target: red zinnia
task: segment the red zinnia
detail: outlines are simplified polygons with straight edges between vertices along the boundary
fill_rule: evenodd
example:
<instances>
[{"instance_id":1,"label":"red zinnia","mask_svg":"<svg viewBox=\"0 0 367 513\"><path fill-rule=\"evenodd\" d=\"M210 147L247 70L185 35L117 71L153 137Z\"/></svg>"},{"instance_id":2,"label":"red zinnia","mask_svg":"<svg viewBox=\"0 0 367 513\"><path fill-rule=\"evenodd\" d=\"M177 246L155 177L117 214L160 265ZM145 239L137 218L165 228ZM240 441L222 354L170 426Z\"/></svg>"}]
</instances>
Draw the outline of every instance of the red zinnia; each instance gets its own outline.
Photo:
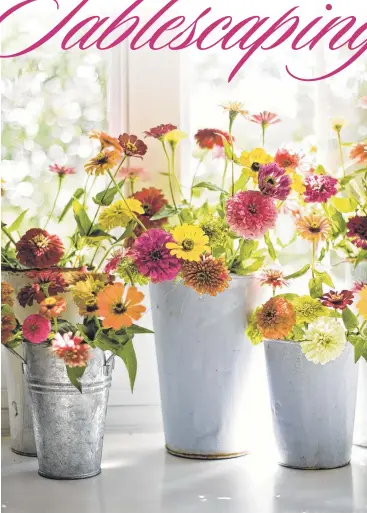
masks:
<instances>
[{"instance_id":1,"label":"red zinnia","mask_svg":"<svg viewBox=\"0 0 367 513\"><path fill-rule=\"evenodd\" d=\"M343 290L340 292L336 292L332 290L321 297L321 301L323 305L331 308L343 310L349 306L353 304L354 296L352 292L347 290Z\"/></svg>"},{"instance_id":2,"label":"red zinnia","mask_svg":"<svg viewBox=\"0 0 367 513\"><path fill-rule=\"evenodd\" d=\"M279 149L276 154L274 160L279 166L285 169L290 168L295 169L299 166L300 162L300 157L298 154L292 153L285 149Z\"/></svg>"},{"instance_id":3,"label":"red zinnia","mask_svg":"<svg viewBox=\"0 0 367 513\"><path fill-rule=\"evenodd\" d=\"M195 134L195 139L200 148L205 149L212 149L216 146L224 147L223 137L225 138L229 144L231 142L229 133L218 129L201 129Z\"/></svg>"},{"instance_id":4,"label":"red zinnia","mask_svg":"<svg viewBox=\"0 0 367 513\"><path fill-rule=\"evenodd\" d=\"M135 135L130 135L126 133L119 136L119 141L120 145L124 152L126 156L142 158L146 153L148 148L146 144Z\"/></svg>"},{"instance_id":5,"label":"red zinnia","mask_svg":"<svg viewBox=\"0 0 367 513\"><path fill-rule=\"evenodd\" d=\"M46 231L38 228L34 228L27 231L26 234L16 243L17 258L21 264L28 267L45 268L55 266L60 260L63 255L64 251L63 243L59 237L55 235L51 235Z\"/></svg>"},{"instance_id":6,"label":"red zinnia","mask_svg":"<svg viewBox=\"0 0 367 513\"><path fill-rule=\"evenodd\" d=\"M359 248L363 249L367 249L367 216L356 216L348 220L347 227L348 231L347 236L351 238L353 244Z\"/></svg>"},{"instance_id":7,"label":"red zinnia","mask_svg":"<svg viewBox=\"0 0 367 513\"><path fill-rule=\"evenodd\" d=\"M149 131L145 131L144 133L146 137L153 137L153 138L161 140L166 134L172 131L177 129L177 126L170 124L162 124L158 126L150 129Z\"/></svg>"},{"instance_id":8,"label":"red zinnia","mask_svg":"<svg viewBox=\"0 0 367 513\"><path fill-rule=\"evenodd\" d=\"M43 270L45 271L30 271L25 275L33 281L33 283L22 288L18 294L17 298L19 303L22 307L33 305L34 299L37 303L41 303L45 299L47 295L54 296L63 292L67 288L67 284L62 274L57 271Z\"/></svg>"},{"instance_id":9,"label":"red zinnia","mask_svg":"<svg viewBox=\"0 0 367 513\"><path fill-rule=\"evenodd\" d=\"M139 220L143 223L146 228L157 228L163 226L167 221L167 217L156 221L151 221L151 217L158 213L168 202L165 198L162 191L157 189L153 187L147 189L145 188L140 191L136 192L132 197L137 200L140 201L144 210L144 214L138 215Z\"/></svg>"}]
</instances>

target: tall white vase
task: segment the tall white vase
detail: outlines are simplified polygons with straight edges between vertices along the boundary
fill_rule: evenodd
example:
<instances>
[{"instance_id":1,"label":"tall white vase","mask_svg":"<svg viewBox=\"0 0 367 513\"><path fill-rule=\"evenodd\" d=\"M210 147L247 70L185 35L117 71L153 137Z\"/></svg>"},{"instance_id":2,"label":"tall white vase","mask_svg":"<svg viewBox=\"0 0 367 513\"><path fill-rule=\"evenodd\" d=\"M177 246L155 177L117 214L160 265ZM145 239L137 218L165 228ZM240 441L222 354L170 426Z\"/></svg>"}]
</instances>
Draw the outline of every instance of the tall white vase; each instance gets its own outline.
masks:
<instances>
[{"instance_id":1,"label":"tall white vase","mask_svg":"<svg viewBox=\"0 0 367 513\"><path fill-rule=\"evenodd\" d=\"M260 288L256 278L233 276L229 289L215 297L202 296L180 283L167 282L150 286L151 297L166 444L167 450L172 454L183 457L201 459L215 459L236 457L246 454L248 447L245 435L245 427L247 418L246 403L246 382L248 377L252 350L252 346L245 336L248 315L259 302Z\"/></svg>"}]
</instances>

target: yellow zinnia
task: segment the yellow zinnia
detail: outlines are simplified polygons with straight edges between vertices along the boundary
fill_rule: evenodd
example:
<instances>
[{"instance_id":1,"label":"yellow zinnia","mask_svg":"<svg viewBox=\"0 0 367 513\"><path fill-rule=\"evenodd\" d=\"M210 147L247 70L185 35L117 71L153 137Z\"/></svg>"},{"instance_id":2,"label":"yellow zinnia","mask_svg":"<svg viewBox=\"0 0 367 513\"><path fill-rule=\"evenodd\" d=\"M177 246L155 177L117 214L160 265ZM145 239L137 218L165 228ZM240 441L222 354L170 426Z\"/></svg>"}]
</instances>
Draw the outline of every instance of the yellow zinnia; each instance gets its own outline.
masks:
<instances>
[{"instance_id":1,"label":"yellow zinnia","mask_svg":"<svg viewBox=\"0 0 367 513\"><path fill-rule=\"evenodd\" d=\"M134 214L144 214L144 210L142 206L141 202L133 198L128 198L125 200L119 200L114 203L110 206L104 209L104 211L100 214L99 219L99 223L100 227L104 230L109 230L113 228L120 227L126 227L130 220L134 218Z\"/></svg>"},{"instance_id":2,"label":"yellow zinnia","mask_svg":"<svg viewBox=\"0 0 367 513\"><path fill-rule=\"evenodd\" d=\"M200 256L205 252L210 251L210 247L208 246L209 240L200 227L187 224L183 224L182 226L178 226L172 230L172 234L175 242L170 242L166 244L166 247L171 250L171 254L176 256L184 260L200 262Z\"/></svg>"},{"instance_id":3,"label":"yellow zinnia","mask_svg":"<svg viewBox=\"0 0 367 513\"><path fill-rule=\"evenodd\" d=\"M306 188L305 183L304 185L303 177L291 168L287 168L286 172L290 177L292 181L291 186L293 191L294 191L301 195L305 192Z\"/></svg>"},{"instance_id":4,"label":"yellow zinnia","mask_svg":"<svg viewBox=\"0 0 367 513\"><path fill-rule=\"evenodd\" d=\"M366 287L360 292L359 297L359 301L357 304L357 308L360 315L366 320L367 320L367 287Z\"/></svg>"},{"instance_id":5,"label":"yellow zinnia","mask_svg":"<svg viewBox=\"0 0 367 513\"><path fill-rule=\"evenodd\" d=\"M239 160L241 165L249 169L249 175L256 183L258 179L258 174L261 165L265 165L273 162L273 158L271 155L267 154L265 150L261 148L255 148L250 152L246 151L242 152Z\"/></svg>"}]
</instances>

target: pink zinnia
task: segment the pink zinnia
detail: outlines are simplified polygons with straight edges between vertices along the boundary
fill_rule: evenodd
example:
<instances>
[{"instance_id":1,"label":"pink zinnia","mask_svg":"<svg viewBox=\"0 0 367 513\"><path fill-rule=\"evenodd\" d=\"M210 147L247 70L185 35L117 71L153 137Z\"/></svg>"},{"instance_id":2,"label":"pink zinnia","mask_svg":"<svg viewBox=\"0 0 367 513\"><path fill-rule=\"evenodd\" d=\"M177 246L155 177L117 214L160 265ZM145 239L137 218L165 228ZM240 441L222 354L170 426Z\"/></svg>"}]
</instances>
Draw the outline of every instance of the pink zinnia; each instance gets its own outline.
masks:
<instances>
[{"instance_id":1,"label":"pink zinnia","mask_svg":"<svg viewBox=\"0 0 367 513\"><path fill-rule=\"evenodd\" d=\"M23 334L24 338L30 342L35 344L39 344L46 341L51 331L51 324L49 320L37 314L32 314L25 319L22 326Z\"/></svg>"},{"instance_id":2,"label":"pink zinnia","mask_svg":"<svg viewBox=\"0 0 367 513\"><path fill-rule=\"evenodd\" d=\"M277 217L277 210L273 201L270 197L264 196L260 191L241 191L228 200L226 206L226 215L228 224L232 230L246 239L257 239L264 235L269 229L274 228Z\"/></svg>"},{"instance_id":3,"label":"pink zinnia","mask_svg":"<svg viewBox=\"0 0 367 513\"><path fill-rule=\"evenodd\" d=\"M248 120L255 123L260 124L265 127L266 127L272 124L276 124L280 122L282 122L281 121L277 114L266 111L254 115L248 116Z\"/></svg>"},{"instance_id":4,"label":"pink zinnia","mask_svg":"<svg viewBox=\"0 0 367 513\"><path fill-rule=\"evenodd\" d=\"M153 283L157 283L172 280L177 276L181 268L180 262L176 257L171 255L170 251L167 249L166 244L174 241L172 235L161 229L151 229L136 239L131 251L133 257L136 265L140 273L151 279Z\"/></svg>"},{"instance_id":5,"label":"pink zinnia","mask_svg":"<svg viewBox=\"0 0 367 513\"><path fill-rule=\"evenodd\" d=\"M352 239L352 243L359 248L363 249L367 249L367 216L356 216L348 220L347 227L348 231L347 236Z\"/></svg>"},{"instance_id":6,"label":"pink zinnia","mask_svg":"<svg viewBox=\"0 0 367 513\"><path fill-rule=\"evenodd\" d=\"M143 168L137 168L134 167L130 168L123 168L119 171L118 176L133 181L139 179L143 181L147 181L150 177L148 172Z\"/></svg>"},{"instance_id":7,"label":"pink zinnia","mask_svg":"<svg viewBox=\"0 0 367 513\"><path fill-rule=\"evenodd\" d=\"M260 171L258 176L258 180L259 188L262 194L279 200L286 200L291 190L291 178L285 174L285 169L281 168L275 163L271 163L267 165L261 166Z\"/></svg>"},{"instance_id":8,"label":"pink zinnia","mask_svg":"<svg viewBox=\"0 0 367 513\"><path fill-rule=\"evenodd\" d=\"M177 126L176 126L172 124L162 124L158 126L150 129L149 131L145 131L144 133L146 137L152 137L156 139L161 139L170 132L177 129Z\"/></svg>"},{"instance_id":9,"label":"pink zinnia","mask_svg":"<svg viewBox=\"0 0 367 513\"><path fill-rule=\"evenodd\" d=\"M276 154L274 160L280 167L285 169L289 168L296 169L300 164L301 157L298 154L294 153L290 153L288 150L284 149L279 149Z\"/></svg>"},{"instance_id":10,"label":"pink zinnia","mask_svg":"<svg viewBox=\"0 0 367 513\"><path fill-rule=\"evenodd\" d=\"M54 173L58 174L60 176L71 175L76 173L75 168L62 166L55 164L49 166L49 170Z\"/></svg>"},{"instance_id":11,"label":"pink zinnia","mask_svg":"<svg viewBox=\"0 0 367 513\"><path fill-rule=\"evenodd\" d=\"M113 253L111 257L107 262L106 266L105 267L105 273L110 274L114 273L117 269L122 259L125 255L125 250L121 249L119 249Z\"/></svg>"},{"instance_id":12,"label":"pink zinnia","mask_svg":"<svg viewBox=\"0 0 367 513\"><path fill-rule=\"evenodd\" d=\"M327 175L323 175L311 174L305 180L306 189L304 193L304 201L307 203L325 203L333 196L337 194L337 188L338 180L332 177Z\"/></svg>"},{"instance_id":13,"label":"pink zinnia","mask_svg":"<svg viewBox=\"0 0 367 513\"><path fill-rule=\"evenodd\" d=\"M89 359L91 358L90 349L87 343L83 343L83 338L78 336L73 336L71 332L62 335L57 333L55 338L52 342L52 350L56 357L64 360L65 364L69 367L86 367Z\"/></svg>"}]
</instances>

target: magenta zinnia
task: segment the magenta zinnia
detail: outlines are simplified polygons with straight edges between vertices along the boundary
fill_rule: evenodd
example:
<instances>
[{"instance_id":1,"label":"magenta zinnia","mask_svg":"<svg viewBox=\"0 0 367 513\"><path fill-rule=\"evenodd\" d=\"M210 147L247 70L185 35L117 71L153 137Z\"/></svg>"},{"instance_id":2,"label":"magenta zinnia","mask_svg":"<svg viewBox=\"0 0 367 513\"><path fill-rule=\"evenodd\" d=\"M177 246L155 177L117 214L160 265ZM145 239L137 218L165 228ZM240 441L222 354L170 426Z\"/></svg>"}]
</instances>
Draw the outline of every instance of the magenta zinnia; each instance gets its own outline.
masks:
<instances>
[{"instance_id":1,"label":"magenta zinnia","mask_svg":"<svg viewBox=\"0 0 367 513\"><path fill-rule=\"evenodd\" d=\"M359 248L363 249L367 249L367 216L356 216L348 220L347 227L348 230L347 235L352 240L353 244Z\"/></svg>"},{"instance_id":2,"label":"magenta zinnia","mask_svg":"<svg viewBox=\"0 0 367 513\"><path fill-rule=\"evenodd\" d=\"M305 181L306 189L304 193L304 201L307 203L325 203L333 196L337 194L337 188L338 180L330 176L326 175L322 175L312 174L307 177Z\"/></svg>"},{"instance_id":3,"label":"magenta zinnia","mask_svg":"<svg viewBox=\"0 0 367 513\"><path fill-rule=\"evenodd\" d=\"M62 335L57 333L55 338L52 342L52 350L55 356L63 360L68 367L85 367L91 357L89 345L83 342L83 338L75 335L73 336L71 332Z\"/></svg>"},{"instance_id":4,"label":"magenta zinnia","mask_svg":"<svg viewBox=\"0 0 367 513\"><path fill-rule=\"evenodd\" d=\"M258 178L259 189L263 195L271 197L283 201L287 198L291 190L291 178L286 174L285 169L281 168L275 163L270 163L270 164L261 166Z\"/></svg>"},{"instance_id":5,"label":"magenta zinnia","mask_svg":"<svg viewBox=\"0 0 367 513\"><path fill-rule=\"evenodd\" d=\"M146 232L137 239L132 247L131 253L134 259L136 265L140 273L146 277L150 277L153 283L157 283L174 279L180 271L181 267L180 261L176 257L171 255L169 249L167 249L166 244L174 241L172 235L160 229L151 229Z\"/></svg>"},{"instance_id":6,"label":"magenta zinnia","mask_svg":"<svg viewBox=\"0 0 367 513\"><path fill-rule=\"evenodd\" d=\"M36 228L32 228L26 232L26 234L16 243L17 258L21 264L28 267L45 268L55 266L60 260L63 255L64 251L63 243L59 237L55 235L50 235L47 231Z\"/></svg>"},{"instance_id":7,"label":"magenta zinnia","mask_svg":"<svg viewBox=\"0 0 367 513\"><path fill-rule=\"evenodd\" d=\"M270 197L264 196L260 191L241 191L228 200L226 206L226 213L227 221L231 229L238 234L247 239L257 239L264 235L269 229L274 228L277 217L277 210L273 201Z\"/></svg>"},{"instance_id":8,"label":"magenta zinnia","mask_svg":"<svg viewBox=\"0 0 367 513\"><path fill-rule=\"evenodd\" d=\"M354 296L352 292L347 290L343 290L340 292L336 292L332 290L331 291L323 295L320 300L323 305L331 308L343 310L347 308L348 306L353 304Z\"/></svg>"},{"instance_id":9,"label":"magenta zinnia","mask_svg":"<svg viewBox=\"0 0 367 513\"><path fill-rule=\"evenodd\" d=\"M46 341L51 331L51 324L49 320L42 316L37 314L34 314L27 317L24 321L22 327L23 335L25 339L32 343L37 344L42 343Z\"/></svg>"}]
</instances>

